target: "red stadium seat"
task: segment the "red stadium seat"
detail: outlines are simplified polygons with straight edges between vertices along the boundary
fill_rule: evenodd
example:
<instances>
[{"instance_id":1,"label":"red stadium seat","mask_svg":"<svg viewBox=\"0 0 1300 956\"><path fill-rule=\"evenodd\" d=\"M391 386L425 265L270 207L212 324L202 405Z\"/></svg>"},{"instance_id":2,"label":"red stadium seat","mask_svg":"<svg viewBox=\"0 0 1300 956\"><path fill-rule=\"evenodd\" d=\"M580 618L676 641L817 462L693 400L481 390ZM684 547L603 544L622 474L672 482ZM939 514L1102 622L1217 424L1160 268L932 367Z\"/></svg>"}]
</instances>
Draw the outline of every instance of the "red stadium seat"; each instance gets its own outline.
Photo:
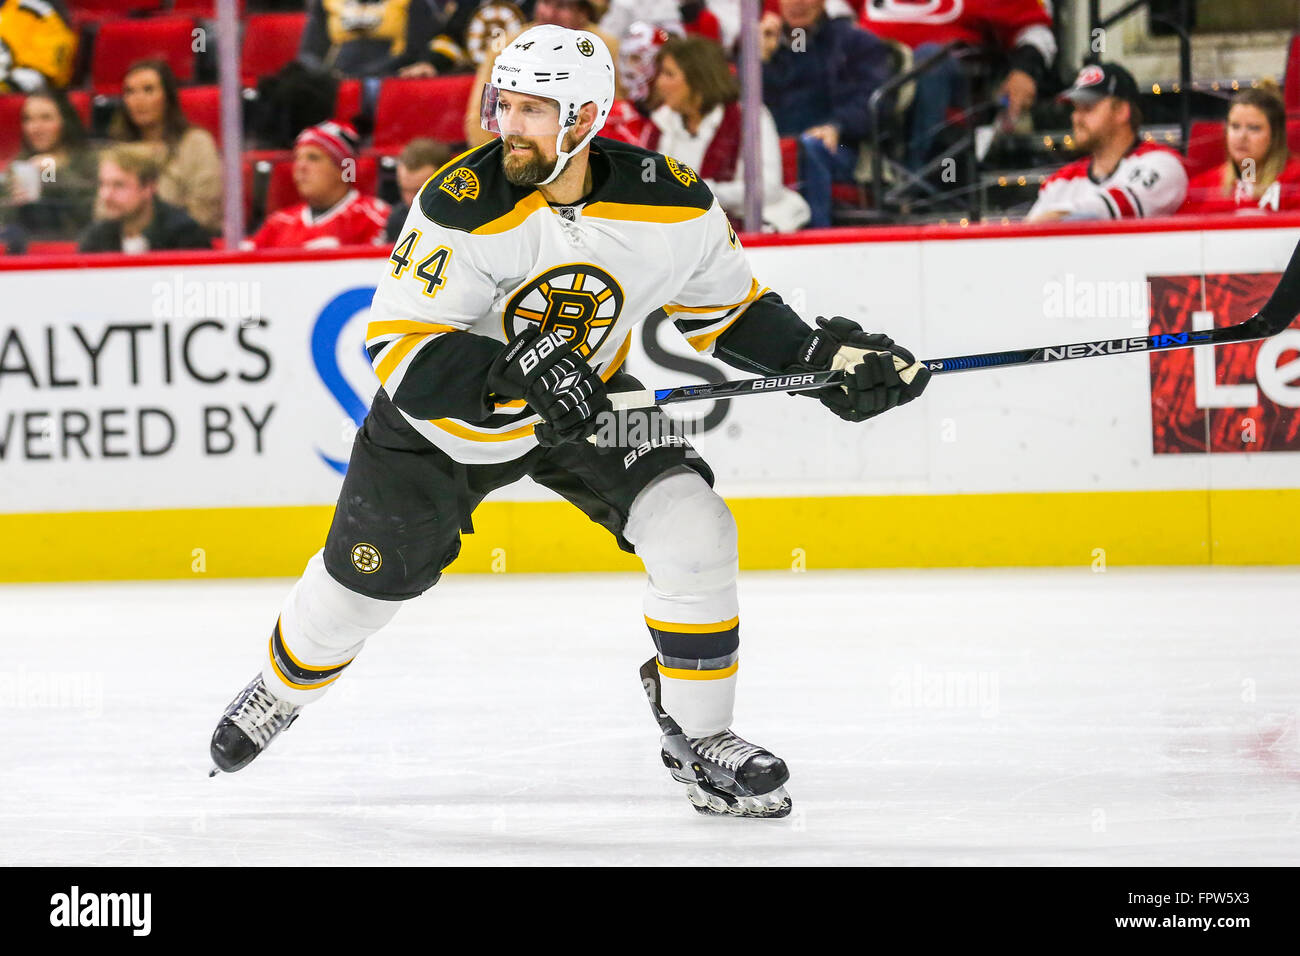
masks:
<instances>
[{"instance_id":1,"label":"red stadium seat","mask_svg":"<svg viewBox=\"0 0 1300 956\"><path fill-rule=\"evenodd\" d=\"M67 4L72 23L78 26L84 23L92 23L114 18L122 18L161 10L164 0L79 0L74 4Z\"/></svg>"},{"instance_id":2,"label":"red stadium seat","mask_svg":"<svg viewBox=\"0 0 1300 956\"><path fill-rule=\"evenodd\" d=\"M41 240L39 241L30 241L27 246L27 255L58 255L75 254L78 250L78 243L74 240Z\"/></svg>"},{"instance_id":3,"label":"red stadium seat","mask_svg":"<svg viewBox=\"0 0 1300 956\"><path fill-rule=\"evenodd\" d=\"M475 79L471 74L445 77L385 80L376 105L373 149L380 154L394 154L413 138L428 137L446 143L459 143L464 141L463 125L466 103Z\"/></svg>"},{"instance_id":4,"label":"red stadium seat","mask_svg":"<svg viewBox=\"0 0 1300 956\"><path fill-rule=\"evenodd\" d=\"M341 80L337 90L334 120L352 125L362 108L362 88L360 79Z\"/></svg>"},{"instance_id":5,"label":"red stadium seat","mask_svg":"<svg viewBox=\"0 0 1300 956\"><path fill-rule=\"evenodd\" d=\"M196 24L192 18L181 16L164 16L150 19L108 21L101 25L96 39L91 68L91 82L96 93L114 95L120 93L125 72L132 63L143 58L160 58L166 60L181 83L192 82L195 72L194 31Z\"/></svg>"},{"instance_id":6,"label":"red stadium seat","mask_svg":"<svg viewBox=\"0 0 1300 956\"><path fill-rule=\"evenodd\" d=\"M307 18L305 13L273 14L254 15L249 17L246 22L241 53L241 73L245 87L255 87L259 77L274 74L297 56L300 40Z\"/></svg>"},{"instance_id":7,"label":"red stadium seat","mask_svg":"<svg viewBox=\"0 0 1300 956\"><path fill-rule=\"evenodd\" d=\"M222 141L221 127L220 90L218 86L181 87L179 94L181 109L188 120L193 124L209 131L220 146Z\"/></svg>"},{"instance_id":8,"label":"red stadium seat","mask_svg":"<svg viewBox=\"0 0 1300 956\"><path fill-rule=\"evenodd\" d=\"M21 108L25 98L23 94L0 95L0 162L6 162L17 154L21 148Z\"/></svg>"},{"instance_id":9,"label":"red stadium seat","mask_svg":"<svg viewBox=\"0 0 1300 956\"><path fill-rule=\"evenodd\" d=\"M217 16L216 7L216 0L171 0L169 7L172 14L182 14L198 18L213 19ZM244 0L239 0L238 7L238 13L242 16L245 6Z\"/></svg>"},{"instance_id":10,"label":"red stadium seat","mask_svg":"<svg viewBox=\"0 0 1300 956\"><path fill-rule=\"evenodd\" d=\"M288 158L274 163L271 171L266 198L266 215L300 202L292 176L293 158ZM363 194L374 195L378 176L378 165L375 157L361 157L357 162L357 177L356 186Z\"/></svg>"},{"instance_id":11,"label":"red stadium seat","mask_svg":"<svg viewBox=\"0 0 1300 956\"><path fill-rule=\"evenodd\" d=\"M88 91L69 91L67 95L70 103L89 132L92 118L92 97Z\"/></svg>"}]
</instances>

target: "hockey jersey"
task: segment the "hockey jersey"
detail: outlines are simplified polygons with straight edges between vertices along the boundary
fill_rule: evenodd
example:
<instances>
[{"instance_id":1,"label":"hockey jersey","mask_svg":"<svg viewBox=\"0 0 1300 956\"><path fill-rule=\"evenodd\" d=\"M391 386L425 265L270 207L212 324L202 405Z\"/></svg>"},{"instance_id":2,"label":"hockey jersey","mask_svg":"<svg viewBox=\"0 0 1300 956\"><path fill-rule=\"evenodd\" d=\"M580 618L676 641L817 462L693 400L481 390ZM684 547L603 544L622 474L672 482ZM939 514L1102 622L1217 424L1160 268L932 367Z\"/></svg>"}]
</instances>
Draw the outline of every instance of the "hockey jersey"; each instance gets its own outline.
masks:
<instances>
[{"instance_id":1,"label":"hockey jersey","mask_svg":"<svg viewBox=\"0 0 1300 956\"><path fill-rule=\"evenodd\" d=\"M1108 178L1096 179L1091 172L1091 157L1084 157L1068 164L1047 177L1028 216L1032 219L1037 213L1063 211L1072 219L1117 219L1161 216L1174 213L1184 201L1188 187L1188 179L1180 154L1169 148L1155 143L1141 143L1126 153Z\"/></svg>"},{"instance_id":2,"label":"hockey jersey","mask_svg":"<svg viewBox=\"0 0 1300 956\"><path fill-rule=\"evenodd\" d=\"M537 446L532 427L541 420L521 401L497 402L485 392L486 371L507 341L530 325L545 333L558 330L603 379L609 380L627 356L634 327L662 308L694 348L705 353L767 291L754 278L743 248L720 206L692 168L656 153L598 136L591 145L592 191L575 206L551 206L536 188L511 185L502 172L500 139L471 150L437 173L420 189L372 301L366 346L381 385L407 420L427 439L459 462L479 464L513 460Z\"/></svg>"},{"instance_id":3,"label":"hockey jersey","mask_svg":"<svg viewBox=\"0 0 1300 956\"><path fill-rule=\"evenodd\" d=\"M1021 44L1031 46L1041 53L1045 62L1051 64L1056 52L1056 45L1052 30L1052 14L1044 0L865 0L860 19L861 26L880 37L897 41L914 48L925 43L943 44L954 41L962 41L973 46L990 45L1008 52Z\"/></svg>"},{"instance_id":4,"label":"hockey jersey","mask_svg":"<svg viewBox=\"0 0 1300 956\"><path fill-rule=\"evenodd\" d=\"M1300 210L1300 158L1292 155L1273 182L1256 198L1249 184L1238 181L1235 186L1225 190L1223 183L1224 168L1222 164L1205 171L1191 180L1185 202L1179 212L1204 214L1231 212L1251 213Z\"/></svg>"},{"instance_id":5,"label":"hockey jersey","mask_svg":"<svg viewBox=\"0 0 1300 956\"><path fill-rule=\"evenodd\" d=\"M375 245L385 242L385 228L389 211L388 203L373 197L363 195L352 188L338 204L318 214L313 214L307 204L303 203L272 213L259 230L241 245L246 249L281 248L329 248L347 245Z\"/></svg>"}]
</instances>

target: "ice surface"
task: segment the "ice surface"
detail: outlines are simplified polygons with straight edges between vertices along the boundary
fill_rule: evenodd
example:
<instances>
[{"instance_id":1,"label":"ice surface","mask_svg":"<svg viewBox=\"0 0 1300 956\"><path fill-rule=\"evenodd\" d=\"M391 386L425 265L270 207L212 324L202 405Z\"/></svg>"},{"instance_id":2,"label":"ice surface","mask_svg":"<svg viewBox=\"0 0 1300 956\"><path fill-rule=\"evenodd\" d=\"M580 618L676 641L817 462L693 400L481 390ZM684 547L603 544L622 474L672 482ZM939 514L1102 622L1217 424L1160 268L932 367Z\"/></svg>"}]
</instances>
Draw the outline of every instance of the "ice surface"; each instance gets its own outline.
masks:
<instances>
[{"instance_id":1,"label":"ice surface","mask_svg":"<svg viewBox=\"0 0 1300 956\"><path fill-rule=\"evenodd\" d=\"M795 811L783 822L698 817L658 760L657 734L636 673L653 649L640 618L641 579L635 576L452 576L399 613L328 694L247 770L208 780L207 740L224 706L258 669L287 581L0 586L0 862L7 864L1084 864L1300 864L1300 651L1296 569L1108 570L752 573L742 575L742 649L736 730L788 760Z\"/></svg>"}]
</instances>

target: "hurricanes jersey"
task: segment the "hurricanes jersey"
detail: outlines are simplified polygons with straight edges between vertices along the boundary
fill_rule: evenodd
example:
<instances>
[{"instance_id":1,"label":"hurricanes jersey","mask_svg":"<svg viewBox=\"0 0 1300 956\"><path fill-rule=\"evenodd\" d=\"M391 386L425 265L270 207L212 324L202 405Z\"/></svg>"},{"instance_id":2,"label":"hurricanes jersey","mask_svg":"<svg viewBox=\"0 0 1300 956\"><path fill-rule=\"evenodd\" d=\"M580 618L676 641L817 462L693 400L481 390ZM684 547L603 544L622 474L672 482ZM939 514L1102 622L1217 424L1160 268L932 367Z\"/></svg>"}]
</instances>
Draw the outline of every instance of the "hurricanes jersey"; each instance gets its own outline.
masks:
<instances>
[{"instance_id":1,"label":"hurricanes jersey","mask_svg":"<svg viewBox=\"0 0 1300 956\"><path fill-rule=\"evenodd\" d=\"M605 381L617 371L628 353L634 327L662 308L697 351L711 353L717 340L764 294L724 213L693 169L657 153L597 136L590 149L593 190L574 206L551 206L536 188L514 186L504 177L500 139L463 153L426 182L411 209L373 299L366 348L383 388L403 415L423 436L454 459L471 465L516 459L536 446L533 428L541 419L521 401L501 401L486 393L486 372L504 344L528 326L559 332Z\"/></svg>"}]
</instances>

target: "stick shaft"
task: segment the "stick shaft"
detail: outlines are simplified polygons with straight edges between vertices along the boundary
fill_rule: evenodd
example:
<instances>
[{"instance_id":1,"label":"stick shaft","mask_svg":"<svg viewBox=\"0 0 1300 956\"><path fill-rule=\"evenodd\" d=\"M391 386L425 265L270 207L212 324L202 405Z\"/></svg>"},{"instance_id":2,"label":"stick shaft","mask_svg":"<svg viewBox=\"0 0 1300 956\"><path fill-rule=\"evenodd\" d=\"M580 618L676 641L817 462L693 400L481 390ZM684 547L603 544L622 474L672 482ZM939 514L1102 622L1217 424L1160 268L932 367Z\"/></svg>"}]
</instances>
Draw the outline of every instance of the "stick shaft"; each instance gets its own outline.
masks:
<instances>
[{"instance_id":1,"label":"stick shaft","mask_svg":"<svg viewBox=\"0 0 1300 956\"><path fill-rule=\"evenodd\" d=\"M1153 352L1252 341L1267 338L1284 328L1277 318L1265 319L1261 314L1236 325L1212 330L1151 335L921 360L932 375L1141 352ZM610 398L616 410L694 401L723 399L761 393L812 391L842 382L842 370L788 374L663 389L613 393ZM1300 253L1299 249L1286 273L1300 273Z\"/></svg>"}]
</instances>

